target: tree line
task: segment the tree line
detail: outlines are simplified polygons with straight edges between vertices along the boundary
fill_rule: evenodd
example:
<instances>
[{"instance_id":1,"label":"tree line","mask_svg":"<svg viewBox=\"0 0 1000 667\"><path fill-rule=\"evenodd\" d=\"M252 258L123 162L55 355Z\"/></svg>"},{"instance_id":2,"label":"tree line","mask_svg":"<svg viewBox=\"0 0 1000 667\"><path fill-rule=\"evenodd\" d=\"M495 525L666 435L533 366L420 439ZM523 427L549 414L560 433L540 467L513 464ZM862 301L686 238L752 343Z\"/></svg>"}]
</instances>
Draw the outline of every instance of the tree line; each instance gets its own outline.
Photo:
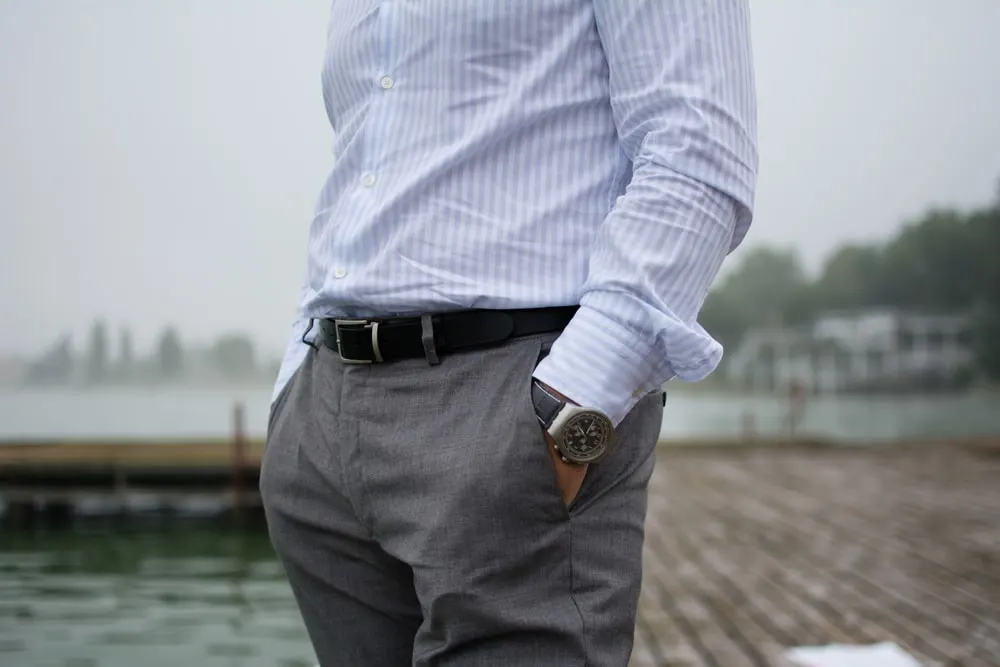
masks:
<instances>
[{"instance_id":1,"label":"tree line","mask_svg":"<svg viewBox=\"0 0 1000 667\"><path fill-rule=\"evenodd\" d=\"M736 269L727 275L709 295L699 318L704 327L730 350L734 350L746 333L754 328L810 325L824 313L886 308L921 313L968 315L973 325L978 367L990 379L1000 379L1000 187L993 202L973 210L933 209L906 225L893 237L883 244L858 244L843 246L831 255L813 280L808 277L794 251L763 247L741 252Z\"/></svg>"},{"instance_id":2,"label":"tree line","mask_svg":"<svg viewBox=\"0 0 1000 667\"><path fill-rule=\"evenodd\" d=\"M96 385L177 381L196 375L207 375L228 381L249 381L262 374L273 375L271 367L263 368L258 362L254 344L248 336L236 333L221 336L207 347L199 348L184 345L176 328L169 326L163 329L151 353L141 357L135 353L132 335L128 328L122 328L117 335L117 352L113 352L110 332L104 320L97 320L92 324L84 349L80 351L74 349L70 335L62 335L42 354L30 362L24 380L27 385L60 385L71 384Z\"/></svg>"}]
</instances>

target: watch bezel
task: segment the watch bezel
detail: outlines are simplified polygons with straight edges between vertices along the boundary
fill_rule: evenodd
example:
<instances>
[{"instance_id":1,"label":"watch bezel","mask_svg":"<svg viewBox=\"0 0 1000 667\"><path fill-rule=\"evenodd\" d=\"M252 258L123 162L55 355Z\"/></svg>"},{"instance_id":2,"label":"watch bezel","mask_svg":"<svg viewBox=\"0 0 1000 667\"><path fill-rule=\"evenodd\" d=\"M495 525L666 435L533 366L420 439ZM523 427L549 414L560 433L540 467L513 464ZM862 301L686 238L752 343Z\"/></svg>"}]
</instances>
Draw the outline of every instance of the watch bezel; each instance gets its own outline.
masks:
<instances>
[{"instance_id":1,"label":"watch bezel","mask_svg":"<svg viewBox=\"0 0 1000 667\"><path fill-rule=\"evenodd\" d=\"M566 403L547 430L552 439L559 454L565 461L578 465L594 463L598 462L607 456L613 448L615 437L614 429L610 419L603 413L597 410L585 408ZM593 419L603 423L605 437L600 446L594 448L591 455L581 455L566 444L565 437L566 430L574 421L585 418Z\"/></svg>"}]
</instances>

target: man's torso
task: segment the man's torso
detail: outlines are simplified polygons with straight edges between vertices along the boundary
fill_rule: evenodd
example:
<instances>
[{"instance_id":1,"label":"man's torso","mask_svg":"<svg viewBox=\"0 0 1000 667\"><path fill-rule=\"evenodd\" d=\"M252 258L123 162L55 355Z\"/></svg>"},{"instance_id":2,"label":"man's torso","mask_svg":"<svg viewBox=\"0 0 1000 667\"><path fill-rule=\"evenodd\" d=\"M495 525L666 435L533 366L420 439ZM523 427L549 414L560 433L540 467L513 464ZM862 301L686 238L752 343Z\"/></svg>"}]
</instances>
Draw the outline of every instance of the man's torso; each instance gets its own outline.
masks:
<instances>
[{"instance_id":1,"label":"man's torso","mask_svg":"<svg viewBox=\"0 0 1000 667\"><path fill-rule=\"evenodd\" d=\"M309 236L309 261L303 313L310 316L369 315L455 309L529 307L576 303L586 277L590 242L630 176L630 165L619 148L608 92L608 72L589 0L479 0L475 2L334 0L323 73L323 98L335 134L333 167L321 194Z\"/></svg>"}]
</instances>

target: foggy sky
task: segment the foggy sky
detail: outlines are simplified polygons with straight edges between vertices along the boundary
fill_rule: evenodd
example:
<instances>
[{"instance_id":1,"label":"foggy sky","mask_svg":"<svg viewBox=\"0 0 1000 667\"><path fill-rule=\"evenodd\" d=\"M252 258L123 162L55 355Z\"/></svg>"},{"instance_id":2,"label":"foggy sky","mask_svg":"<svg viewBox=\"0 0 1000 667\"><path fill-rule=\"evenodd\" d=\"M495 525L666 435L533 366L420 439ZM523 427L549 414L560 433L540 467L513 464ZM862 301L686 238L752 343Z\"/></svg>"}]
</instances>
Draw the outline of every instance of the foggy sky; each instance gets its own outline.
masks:
<instances>
[{"instance_id":1,"label":"foggy sky","mask_svg":"<svg viewBox=\"0 0 1000 667\"><path fill-rule=\"evenodd\" d=\"M272 355L283 347L304 268L306 233L319 188L331 163L331 134L322 109L320 72L330 0L0 0L0 353L39 351L63 331L73 331L81 344L94 316L103 316L112 328L130 325L142 352L166 323L176 323L188 340L206 341L225 331L246 330ZM991 0L752 0L760 121L761 165L755 223L745 243L794 246L813 270L838 243L884 239L931 205L975 206L992 198L1000 172L1000 2Z\"/></svg>"}]
</instances>

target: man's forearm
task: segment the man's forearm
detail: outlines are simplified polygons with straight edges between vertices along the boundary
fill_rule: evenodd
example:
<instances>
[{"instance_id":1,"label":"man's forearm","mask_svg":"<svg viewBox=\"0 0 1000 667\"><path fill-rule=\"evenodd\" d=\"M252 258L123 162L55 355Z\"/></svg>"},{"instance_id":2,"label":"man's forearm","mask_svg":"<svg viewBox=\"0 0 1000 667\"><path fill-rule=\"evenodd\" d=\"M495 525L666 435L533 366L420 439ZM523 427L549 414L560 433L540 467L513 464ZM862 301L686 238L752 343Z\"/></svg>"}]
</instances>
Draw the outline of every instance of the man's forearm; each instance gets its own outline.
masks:
<instances>
[{"instance_id":1,"label":"man's forearm","mask_svg":"<svg viewBox=\"0 0 1000 667\"><path fill-rule=\"evenodd\" d=\"M749 37L749 13L746 0L634 0L626 4L613 0L595 0L595 13L610 72L611 99L622 147L633 165L632 180L603 223L592 246L589 273L577 315L536 370L535 377L583 405L603 409L617 424L645 392L652 391L675 375L688 380L701 379L715 368L723 350L696 322L697 315L726 254L742 241L751 220L757 166L755 93Z\"/></svg>"},{"instance_id":2,"label":"man's forearm","mask_svg":"<svg viewBox=\"0 0 1000 667\"><path fill-rule=\"evenodd\" d=\"M665 244L634 243L623 257L615 239L598 240L591 275L581 301L581 309L536 370L534 376L581 405L602 409L616 425L640 398L676 375L686 380L700 380L716 367L723 350L696 322L697 314L732 242L737 216L735 203L717 192L698 202L699 213L688 212L683 226L659 229ZM707 210L714 211L708 220L693 221ZM648 225L665 226L663 222L646 221Z\"/></svg>"}]
</instances>

